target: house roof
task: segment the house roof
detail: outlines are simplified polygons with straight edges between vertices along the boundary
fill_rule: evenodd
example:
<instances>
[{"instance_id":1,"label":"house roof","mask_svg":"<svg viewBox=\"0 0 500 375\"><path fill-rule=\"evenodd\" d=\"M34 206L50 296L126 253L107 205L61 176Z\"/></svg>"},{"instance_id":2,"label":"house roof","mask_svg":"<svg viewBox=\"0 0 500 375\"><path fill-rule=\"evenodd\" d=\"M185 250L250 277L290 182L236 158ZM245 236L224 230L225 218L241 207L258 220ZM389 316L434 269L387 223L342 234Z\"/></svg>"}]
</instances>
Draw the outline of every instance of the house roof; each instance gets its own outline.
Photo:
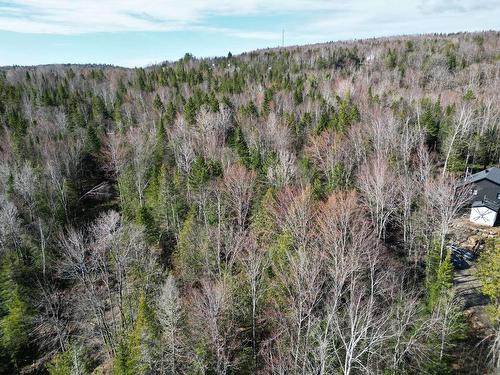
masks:
<instances>
[{"instance_id":1,"label":"house roof","mask_svg":"<svg viewBox=\"0 0 500 375\"><path fill-rule=\"evenodd\" d=\"M472 203L472 207L485 207L497 212L500 210L500 204L494 202L488 201L475 201Z\"/></svg>"},{"instance_id":2,"label":"house roof","mask_svg":"<svg viewBox=\"0 0 500 375\"><path fill-rule=\"evenodd\" d=\"M499 185L500 185L500 168L492 167L479 172L465 178L465 182L468 183L473 182L477 182L481 180L486 179Z\"/></svg>"}]
</instances>

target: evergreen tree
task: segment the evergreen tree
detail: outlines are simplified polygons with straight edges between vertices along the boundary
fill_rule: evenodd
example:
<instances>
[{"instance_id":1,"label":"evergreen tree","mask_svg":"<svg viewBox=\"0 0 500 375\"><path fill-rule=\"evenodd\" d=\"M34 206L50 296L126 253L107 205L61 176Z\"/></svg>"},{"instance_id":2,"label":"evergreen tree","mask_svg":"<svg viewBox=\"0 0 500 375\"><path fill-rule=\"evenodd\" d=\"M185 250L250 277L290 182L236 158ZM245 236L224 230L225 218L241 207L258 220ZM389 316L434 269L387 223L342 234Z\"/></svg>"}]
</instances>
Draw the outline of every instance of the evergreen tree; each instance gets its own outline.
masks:
<instances>
[{"instance_id":1,"label":"evergreen tree","mask_svg":"<svg viewBox=\"0 0 500 375\"><path fill-rule=\"evenodd\" d=\"M360 116L359 111L356 105L352 103L348 95L342 99L339 106L337 114L337 120L335 126L336 129L341 132L345 132L350 126L360 120Z\"/></svg>"},{"instance_id":2,"label":"evergreen tree","mask_svg":"<svg viewBox=\"0 0 500 375\"><path fill-rule=\"evenodd\" d=\"M13 268L22 266L17 262L13 262L11 257L4 257L0 275L0 347L1 351L0 358L4 357L7 362L0 365L0 370L3 366L8 369L16 369L16 373L22 365L25 364L30 355L29 340L29 333L31 329L29 307L22 295L21 288L13 278Z\"/></svg>"},{"instance_id":3,"label":"evergreen tree","mask_svg":"<svg viewBox=\"0 0 500 375\"><path fill-rule=\"evenodd\" d=\"M179 233L177 244L174 255L174 263L180 279L185 282L193 282L201 276L203 271L203 255L202 250L206 244L206 240L203 232L196 220L196 209L193 207L188 214Z\"/></svg>"},{"instance_id":4,"label":"evergreen tree","mask_svg":"<svg viewBox=\"0 0 500 375\"><path fill-rule=\"evenodd\" d=\"M329 115L327 111L323 111L320 116L319 118L316 127L315 132L318 136L320 134L329 127L330 119Z\"/></svg>"},{"instance_id":5,"label":"evergreen tree","mask_svg":"<svg viewBox=\"0 0 500 375\"><path fill-rule=\"evenodd\" d=\"M428 263L427 267L433 267L434 269L427 270L431 275L428 280L428 304L430 308L433 308L439 301L442 296L446 296L447 291L452 287L453 279L453 269L451 261L451 253L449 249L445 257L438 265L435 258L438 257L438 250L436 245L435 247L433 256L434 260Z\"/></svg>"},{"instance_id":6,"label":"evergreen tree","mask_svg":"<svg viewBox=\"0 0 500 375\"><path fill-rule=\"evenodd\" d=\"M48 364L47 364L46 368L49 375L58 375L81 374L85 374L91 371L92 368L90 362L79 347L72 345L66 351L56 354Z\"/></svg>"},{"instance_id":7,"label":"evergreen tree","mask_svg":"<svg viewBox=\"0 0 500 375\"><path fill-rule=\"evenodd\" d=\"M163 103L161 99L157 93L153 101L153 108L160 114L162 114L165 110Z\"/></svg>"},{"instance_id":8,"label":"evergreen tree","mask_svg":"<svg viewBox=\"0 0 500 375\"><path fill-rule=\"evenodd\" d=\"M213 91L208 94L207 93L206 103L209 107L212 112L218 112L219 108L219 103L216 97L214 92Z\"/></svg>"},{"instance_id":9,"label":"evergreen tree","mask_svg":"<svg viewBox=\"0 0 500 375\"><path fill-rule=\"evenodd\" d=\"M176 117L177 111L172 101L169 101L166 108L164 116L166 125L168 126L172 126L174 124Z\"/></svg>"},{"instance_id":10,"label":"evergreen tree","mask_svg":"<svg viewBox=\"0 0 500 375\"><path fill-rule=\"evenodd\" d=\"M103 121L107 116L107 112L106 107L104 101L101 96L93 96L92 99L92 114L94 121L98 123Z\"/></svg>"},{"instance_id":11,"label":"evergreen tree","mask_svg":"<svg viewBox=\"0 0 500 375\"><path fill-rule=\"evenodd\" d=\"M490 298L491 304L487 310L494 325L498 327L500 320L500 240L492 238L487 240L485 248L479 259L477 267L477 274L482 286L481 288L483 293Z\"/></svg>"},{"instance_id":12,"label":"evergreen tree","mask_svg":"<svg viewBox=\"0 0 500 375\"><path fill-rule=\"evenodd\" d=\"M86 130L85 142L84 147L85 152L89 154L94 154L98 153L101 147L101 142L96 129L93 124L88 124Z\"/></svg>"},{"instance_id":13,"label":"evergreen tree","mask_svg":"<svg viewBox=\"0 0 500 375\"><path fill-rule=\"evenodd\" d=\"M211 179L220 176L222 173L222 167L220 162L212 160L205 161L205 160L202 156L198 156L192 164L190 173L188 177L188 182L189 186L195 190L202 186Z\"/></svg>"},{"instance_id":14,"label":"evergreen tree","mask_svg":"<svg viewBox=\"0 0 500 375\"><path fill-rule=\"evenodd\" d=\"M264 92L264 97L262 105L262 112L264 115L268 115L270 111L271 108L270 107L271 102L273 99L273 90L270 88L266 88Z\"/></svg>"},{"instance_id":15,"label":"evergreen tree","mask_svg":"<svg viewBox=\"0 0 500 375\"><path fill-rule=\"evenodd\" d=\"M249 151L240 126L236 126L234 130L229 139L229 144L236 152L241 161L246 167L250 167L249 156Z\"/></svg>"},{"instance_id":16,"label":"evergreen tree","mask_svg":"<svg viewBox=\"0 0 500 375\"><path fill-rule=\"evenodd\" d=\"M193 97L190 97L186 103L184 107L184 117L188 124L193 125L195 124L196 120L196 116L197 114L198 108Z\"/></svg>"},{"instance_id":17,"label":"evergreen tree","mask_svg":"<svg viewBox=\"0 0 500 375\"><path fill-rule=\"evenodd\" d=\"M394 49L389 48L385 59L386 65L388 68L392 69L396 68L398 60L398 58L396 50Z\"/></svg>"},{"instance_id":18,"label":"evergreen tree","mask_svg":"<svg viewBox=\"0 0 500 375\"><path fill-rule=\"evenodd\" d=\"M429 99L422 99L422 112L420 122L422 126L425 130L427 135L427 143L431 148L435 150L439 150L439 137L441 125L441 107L439 101L437 101L433 104Z\"/></svg>"}]
</instances>

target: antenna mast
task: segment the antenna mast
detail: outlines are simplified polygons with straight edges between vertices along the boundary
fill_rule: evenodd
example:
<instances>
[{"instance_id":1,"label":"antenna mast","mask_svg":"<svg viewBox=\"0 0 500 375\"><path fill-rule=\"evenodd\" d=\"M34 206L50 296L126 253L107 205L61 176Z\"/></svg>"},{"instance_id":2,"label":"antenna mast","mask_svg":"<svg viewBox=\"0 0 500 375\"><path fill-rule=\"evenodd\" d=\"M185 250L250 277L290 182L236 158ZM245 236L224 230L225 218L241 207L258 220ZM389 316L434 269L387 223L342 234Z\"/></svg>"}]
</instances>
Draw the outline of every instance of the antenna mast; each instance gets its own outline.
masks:
<instances>
[{"instance_id":1,"label":"antenna mast","mask_svg":"<svg viewBox=\"0 0 500 375\"><path fill-rule=\"evenodd\" d=\"M284 34L285 32L283 27L282 32L282 47L284 47Z\"/></svg>"}]
</instances>

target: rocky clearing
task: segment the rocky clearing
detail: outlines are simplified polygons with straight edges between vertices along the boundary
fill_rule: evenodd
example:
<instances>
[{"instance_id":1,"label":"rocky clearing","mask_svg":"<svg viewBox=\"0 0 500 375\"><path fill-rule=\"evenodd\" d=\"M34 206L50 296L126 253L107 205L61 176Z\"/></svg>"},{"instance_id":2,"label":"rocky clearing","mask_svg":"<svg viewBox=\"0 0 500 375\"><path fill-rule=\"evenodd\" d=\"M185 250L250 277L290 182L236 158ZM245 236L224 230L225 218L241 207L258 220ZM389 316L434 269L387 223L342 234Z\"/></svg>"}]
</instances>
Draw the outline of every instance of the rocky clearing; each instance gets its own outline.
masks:
<instances>
[{"instance_id":1,"label":"rocky clearing","mask_svg":"<svg viewBox=\"0 0 500 375\"><path fill-rule=\"evenodd\" d=\"M454 275L453 288L460 303L463 307L465 316L471 329L456 349L453 368L455 374L483 374L484 369L478 367L478 364L484 363L487 355L485 345L483 345L483 339L491 333L491 326L485 312L485 307L489 302L488 298L481 293L481 284L475 275L476 269L476 261L468 261L469 268L454 271ZM452 232L449 241L480 255L486 239L500 236L500 227L483 227L472 224L467 218L460 218L454 223Z\"/></svg>"}]
</instances>

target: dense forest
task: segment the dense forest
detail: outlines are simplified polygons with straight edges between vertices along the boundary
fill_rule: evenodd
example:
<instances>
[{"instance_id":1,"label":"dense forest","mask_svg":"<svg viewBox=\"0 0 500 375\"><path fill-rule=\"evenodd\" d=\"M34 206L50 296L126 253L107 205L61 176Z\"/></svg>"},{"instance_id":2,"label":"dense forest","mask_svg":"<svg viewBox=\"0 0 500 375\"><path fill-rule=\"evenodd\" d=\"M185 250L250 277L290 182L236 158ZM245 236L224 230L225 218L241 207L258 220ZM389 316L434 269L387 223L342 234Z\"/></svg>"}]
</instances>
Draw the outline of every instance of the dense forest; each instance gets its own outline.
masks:
<instances>
[{"instance_id":1,"label":"dense forest","mask_svg":"<svg viewBox=\"0 0 500 375\"><path fill-rule=\"evenodd\" d=\"M452 370L456 350L470 328L451 287L454 273L446 245L451 228L469 198L466 189L455 189L465 173L500 164L500 32L386 38L261 50L234 56L200 59L188 54L178 61L136 69L74 65L0 68L0 374L449 374ZM481 258L492 327L497 333L481 339L482 355L469 357L481 374L500 370L500 336L499 243L492 240Z\"/></svg>"}]
</instances>

